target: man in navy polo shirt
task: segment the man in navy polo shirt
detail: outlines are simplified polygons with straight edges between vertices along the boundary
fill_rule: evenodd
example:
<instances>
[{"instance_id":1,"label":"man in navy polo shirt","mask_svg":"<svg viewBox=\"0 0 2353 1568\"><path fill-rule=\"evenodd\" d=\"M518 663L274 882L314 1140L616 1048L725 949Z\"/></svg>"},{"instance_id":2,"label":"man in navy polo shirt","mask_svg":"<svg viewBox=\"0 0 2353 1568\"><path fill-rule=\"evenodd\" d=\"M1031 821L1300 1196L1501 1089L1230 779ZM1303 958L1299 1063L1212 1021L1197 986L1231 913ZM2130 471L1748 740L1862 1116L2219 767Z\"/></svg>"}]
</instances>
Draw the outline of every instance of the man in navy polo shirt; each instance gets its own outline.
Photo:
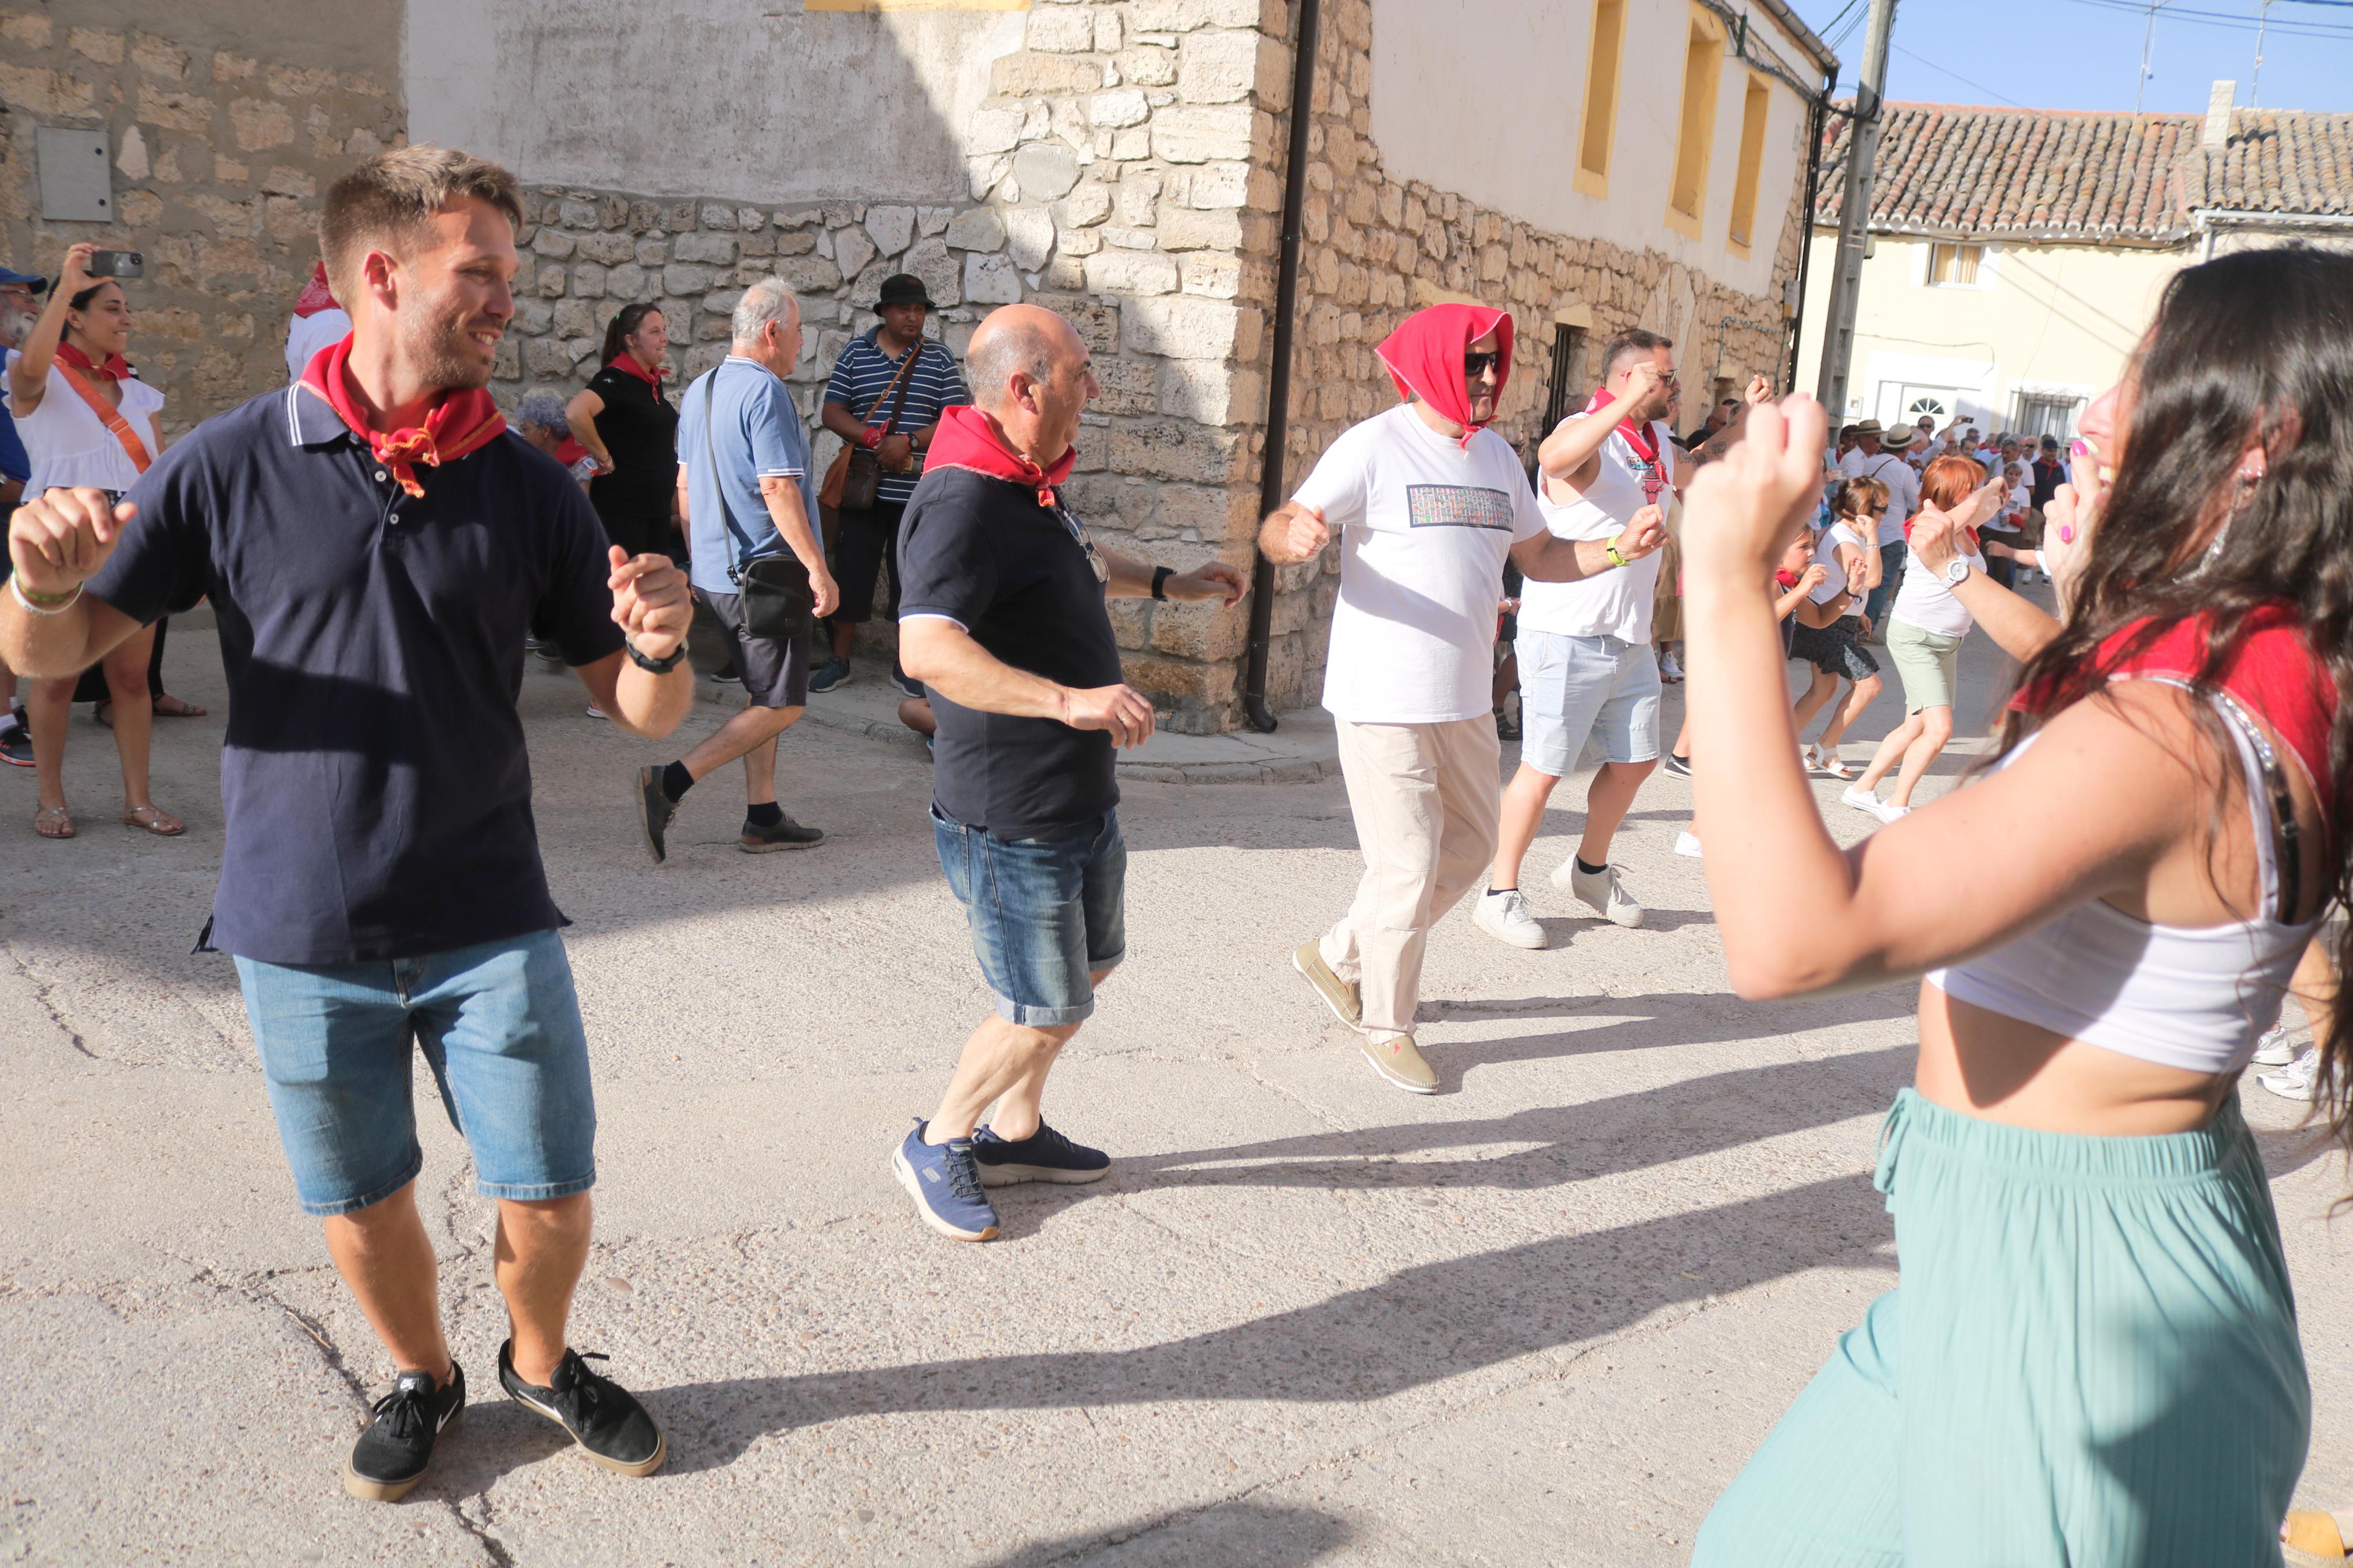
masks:
<instances>
[{"instance_id":1,"label":"man in navy polo shirt","mask_svg":"<svg viewBox=\"0 0 2353 1568\"><path fill-rule=\"evenodd\" d=\"M997 1006L970 1037L934 1118L918 1121L892 1160L925 1225L957 1240L992 1239L998 1220L982 1188L1021 1182L1090 1183L1107 1173L1109 1160L1044 1124L1039 1102L1053 1059L1093 1010L1094 990L1124 955L1124 847L1117 821L1114 747L1140 745L1155 728L1151 703L1124 685L1105 595L1234 603L1246 585L1236 567L1215 560L1182 574L1097 546L1058 491L1073 466L1080 414L1099 391L1083 342L1064 320L1037 306L1009 305L990 314L972 337L966 365L978 406L946 409L900 533L902 663L928 687L936 721L934 820L936 847L952 892L965 907L976 957Z\"/></svg>"},{"instance_id":2,"label":"man in navy polo shirt","mask_svg":"<svg viewBox=\"0 0 2353 1568\"><path fill-rule=\"evenodd\" d=\"M322 249L354 332L315 356L301 383L206 422L164 455L116 507L96 489L52 490L11 521L12 588L0 601L0 654L38 677L72 675L162 615L211 598L232 699L223 766L227 842L207 942L235 955L261 1064L302 1207L323 1217L330 1254L393 1358L396 1376L346 1462L345 1489L366 1500L398 1499L422 1480L437 1435L464 1405L465 1384L441 1328L435 1254L412 1197L421 1162L410 1095L411 1041L420 1044L498 1215L495 1269L512 1331L499 1353L500 1382L512 1398L565 1428L599 1465L640 1476L662 1462L662 1434L633 1395L587 1366L565 1339L570 1300L588 1251L595 1119L584 1031L533 832L528 759L517 708L525 635L536 619L615 722L641 736L667 734L693 701L682 643L691 617L685 578L664 558L608 550L596 515L561 467L504 427L484 388L512 310L520 205L511 174L459 152L417 145L368 158L325 196Z\"/></svg>"}]
</instances>

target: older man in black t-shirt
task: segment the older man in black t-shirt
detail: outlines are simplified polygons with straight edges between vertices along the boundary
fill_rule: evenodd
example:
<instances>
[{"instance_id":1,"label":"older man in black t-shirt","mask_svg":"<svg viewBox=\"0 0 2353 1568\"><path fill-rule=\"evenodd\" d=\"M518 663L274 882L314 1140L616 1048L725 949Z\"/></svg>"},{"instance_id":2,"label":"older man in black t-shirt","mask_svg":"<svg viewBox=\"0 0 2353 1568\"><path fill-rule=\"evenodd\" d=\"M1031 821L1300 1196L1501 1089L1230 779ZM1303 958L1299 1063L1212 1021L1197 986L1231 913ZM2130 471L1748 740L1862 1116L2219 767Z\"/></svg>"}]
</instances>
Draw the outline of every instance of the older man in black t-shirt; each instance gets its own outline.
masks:
<instances>
[{"instance_id":1,"label":"older man in black t-shirt","mask_svg":"<svg viewBox=\"0 0 2353 1568\"><path fill-rule=\"evenodd\" d=\"M973 1033L934 1118L918 1121L893 1156L893 1167L930 1227L959 1240L992 1239L998 1220L982 1188L1027 1181L1091 1183L1108 1172L1108 1156L1071 1142L1041 1121L1040 1100L1052 1060L1093 1009L1093 990L1124 955L1124 848L1116 816L1115 747L1142 744L1155 728L1151 704L1124 683L1105 595L1234 603L1245 589L1239 569L1214 560L1187 573L1144 564L1098 546L1060 496L1082 411L1099 392L1083 342L1065 321L1037 306L1015 305L993 312L974 334L965 366L978 406L947 409L904 517L899 545L902 665L928 688L937 723L933 818L938 852L952 891L965 907L976 954L997 1011Z\"/></svg>"}]
</instances>

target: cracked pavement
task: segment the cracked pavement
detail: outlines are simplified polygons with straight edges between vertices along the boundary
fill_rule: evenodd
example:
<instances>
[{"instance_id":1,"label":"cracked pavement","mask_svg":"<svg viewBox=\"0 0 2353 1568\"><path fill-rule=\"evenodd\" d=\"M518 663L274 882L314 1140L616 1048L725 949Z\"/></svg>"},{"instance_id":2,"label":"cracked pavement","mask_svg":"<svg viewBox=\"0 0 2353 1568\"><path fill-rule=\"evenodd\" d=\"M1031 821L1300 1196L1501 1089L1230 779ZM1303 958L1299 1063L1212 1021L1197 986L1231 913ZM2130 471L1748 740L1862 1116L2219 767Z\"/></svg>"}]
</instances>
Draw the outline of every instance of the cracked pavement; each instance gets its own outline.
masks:
<instances>
[{"instance_id":1,"label":"cracked pavement","mask_svg":"<svg viewBox=\"0 0 2353 1568\"><path fill-rule=\"evenodd\" d=\"M187 953L210 900L221 833L216 770L224 697L208 633L173 637L172 683L215 716L157 724L156 797L192 827L174 842L115 830L108 738L78 713L67 768L84 837L54 846L30 837L31 777L0 785L0 1022L7 1125L0 1144L0 1563L1094 1564L1680 1563L1707 1506L1894 1269L1889 1222L1868 1182L1880 1116L1912 1067L1909 987L1799 1005L1749 1005L1727 994L1698 865L1669 853L1689 792L1663 775L1644 788L1617 857L1652 919L1638 931L1605 926L1532 874L1552 951L1506 950L1453 913L1432 939L1420 1035L1445 1092L1418 1100L1380 1084L1287 963L1291 948L1343 908L1359 868L1339 785L1129 785L1131 955L1054 1079L1050 1114L1118 1162L1100 1187L1003 1191L1004 1239L958 1247L918 1227L885 1164L910 1116L929 1111L964 1035L989 1005L930 848L927 765L910 748L807 726L787 737L779 778L786 807L830 835L810 854L737 855L740 774L718 773L685 802L667 868L647 865L625 808L632 768L676 753L586 721L569 677L525 676L540 826L593 1044L600 1118L598 1231L573 1333L666 1423L670 1463L646 1481L597 1471L494 1384L503 1314L489 1279L490 1214L426 1077L418 1079L422 1209L443 1257L442 1295L474 1398L421 1489L397 1506L347 1500L339 1467L389 1368L292 1199L227 960ZM2244 1101L2272 1167L2316 1394L2306 1507L2353 1501L2353 1222L2327 1223L2347 1173L2289 1105L2249 1087ZM1568 784L1530 861L1541 872L1568 851L1583 793ZM1989 693L1999 658L1978 637L1964 650L1965 691ZM1820 786L1836 832L1868 826Z\"/></svg>"}]
</instances>

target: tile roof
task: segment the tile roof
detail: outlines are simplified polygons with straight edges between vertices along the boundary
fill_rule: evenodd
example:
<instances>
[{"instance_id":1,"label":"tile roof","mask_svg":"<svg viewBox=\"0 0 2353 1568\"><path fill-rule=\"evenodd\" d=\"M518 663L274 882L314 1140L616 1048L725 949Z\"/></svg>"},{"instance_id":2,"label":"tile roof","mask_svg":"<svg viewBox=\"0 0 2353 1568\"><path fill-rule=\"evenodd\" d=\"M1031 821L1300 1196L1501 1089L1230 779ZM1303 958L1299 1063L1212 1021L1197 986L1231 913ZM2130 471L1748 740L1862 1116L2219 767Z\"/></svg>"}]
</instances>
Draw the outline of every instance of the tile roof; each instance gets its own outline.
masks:
<instances>
[{"instance_id":1,"label":"tile roof","mask_svg":"<svg viewBox=\"0 0 2353 1568\"><path fill-rule=\"evenodd\" d=\"M1890 102L1876 161L1872 228L1884 232L1919 232L1986 237L2167 245L2184 240L2200 208L2302 216L2353 214L2353 115L2234 109L2227 143L2218 150L2200 147L2203 115L2146 115ZM1852 121L1834 115L1829 122L1816 218L1825 225L1839 222Z\"/></svg>"}]
</instances>

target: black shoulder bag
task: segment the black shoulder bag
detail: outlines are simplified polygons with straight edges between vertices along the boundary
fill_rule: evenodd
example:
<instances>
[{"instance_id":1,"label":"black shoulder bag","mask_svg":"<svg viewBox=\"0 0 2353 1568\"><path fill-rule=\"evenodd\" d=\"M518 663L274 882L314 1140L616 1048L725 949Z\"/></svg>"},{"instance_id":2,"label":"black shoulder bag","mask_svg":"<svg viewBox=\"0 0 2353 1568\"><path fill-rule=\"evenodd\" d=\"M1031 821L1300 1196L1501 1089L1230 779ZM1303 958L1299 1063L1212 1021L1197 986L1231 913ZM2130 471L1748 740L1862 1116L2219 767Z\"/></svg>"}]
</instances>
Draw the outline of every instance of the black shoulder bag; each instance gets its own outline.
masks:
<instances>
[{"instance_id":1,"label":"black shoulder bag","mask_svg":"<svg viewBox=\"0 0 2353 1568\"><path fill-rule=\"evenodd\" d=\"M704 416L706 453L727 531L738 549L727 573L738 594L744 635L789 643L807 634L810 626L816 599L807 569L788 549L780 553L753 558L754 542L735 521L725 493L724 479L716 461L713 426L716 368L705 377Z\"/></svg>"}]
</instances>

